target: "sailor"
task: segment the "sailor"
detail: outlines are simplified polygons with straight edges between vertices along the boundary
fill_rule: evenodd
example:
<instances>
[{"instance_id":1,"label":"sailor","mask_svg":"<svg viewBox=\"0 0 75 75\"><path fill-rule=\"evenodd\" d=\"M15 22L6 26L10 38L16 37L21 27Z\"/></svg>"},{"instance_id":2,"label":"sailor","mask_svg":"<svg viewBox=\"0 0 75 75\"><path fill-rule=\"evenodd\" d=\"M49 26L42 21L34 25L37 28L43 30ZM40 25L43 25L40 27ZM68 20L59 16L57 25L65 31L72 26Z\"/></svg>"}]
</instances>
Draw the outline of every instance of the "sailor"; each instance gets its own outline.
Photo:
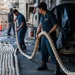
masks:
<instances>
[{"instance_id":1,"label":"sailor","mask_svg":"<svg viewBox=\"0 0 75 75\"><path fill-rule=\"evenodd\" d=\"M48 35L50 35L55 45L56 45L56 31L55 31L58 27L58 23L57 19L56 19L54 14L47 10L47 4L43 2L42 2L38 5L39 11L39 12L41 15L40 24L37 31L36 36L38 39L38 35L41 31L43 28L43 32L44 31L48 33ZM47 40L45 36L42 36L41 41L41 50L42 58L42 62L41 66L36 70L43 71L41 70L46 70L47 68L47 64L46 63L48 60L49 54L51 57L51 59L54 64L56 64L56 66L55 75L58 75L60 71L60 69L56 59L53 52L48 40Z\"/></svg>"},{"instance_id":2,"label":"sailor","mask_svg":"<svg viewBox=\"0 0 75 75\"><path fill-rule=\"evenodd\" d=\"M26 49L25 43L24 40L27 28L25 18L21 13L18 13L20 12L16 9L14 9L13 12L15 16L17 16L17 18L15 20L15 21L18 20L18 25L19 25L16 31L18 32L18 38L20 46L22 50L25 49Z\"/></svg>"}]
</instances>

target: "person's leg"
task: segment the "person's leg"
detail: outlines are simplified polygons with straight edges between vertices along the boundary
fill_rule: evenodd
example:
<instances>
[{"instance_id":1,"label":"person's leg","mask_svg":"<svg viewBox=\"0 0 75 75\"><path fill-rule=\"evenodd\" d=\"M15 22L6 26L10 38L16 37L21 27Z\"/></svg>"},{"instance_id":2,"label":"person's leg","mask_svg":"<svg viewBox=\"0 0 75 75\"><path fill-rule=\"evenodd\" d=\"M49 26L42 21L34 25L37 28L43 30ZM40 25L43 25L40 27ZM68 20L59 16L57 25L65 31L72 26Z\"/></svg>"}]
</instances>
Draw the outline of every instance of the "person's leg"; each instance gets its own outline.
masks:
<instances>
[{"instance_id":1,"label":"person's leg","mask_svg":"<svg viewBox=\"0 0 75 75\"><path fill-rule=\"evenodd\" d=\"M55 75L59 75L61 72L60 71L60 67L57 61L56 66L56 68L54 73Z\"/></svg>"},{"instance_id":2,"label":"person's leg","mask_svg":"<svg viewBox=\"0 0 75 75\"><path fill-rule=\"evenodd\" d=\"M25 42L24 41L27 28L26 30L21 29L23 30L19 30L18 34L19 32L18 37L18 38L22 45L22 50L26 50Z\"/></svg>"},{"instance_id":3,"label":"person's leg","mask_svg":"<svg viewBox=\"0 0 75 75\"><path fill-rule=\"evenodd\" d=\"M27 29L23 31L22 38L23 39L22 46L25 51L26 49L26 47L24 39L25 39L26 31Z\"/></svg>"},{"instance_id":4,"label":"person's leg","mask_svg":"<svg viewBox=\"0 0 75 75\"><path fill-rule=\"evenodd\" d=\"M15 26L14 22L12 22L12 26L14 35L15 35Z\"/></svg>"},{"instance_id":5,"label":"person's leg","mask_svg":"<svg viewBox=\"0 0 75 75\"><path fill-rule=\"evenodd\" d=\"M41 37L39 43L38 51L41 51Z\"/></svg>"},{"instance_id":6,"label":"person's leg","mask_svg":"<svg viewBox=\"0 0 75 75\"><path fill-rule=\"evenodd\" d=\"M9 22L9 27L8 28L7 35L12 35L10 34L11 28L11 22Z\"/></svg>"},{"instance_id":7,"label":"person's leg","mask_svg":"<svg viewBox=\"0 0 75 75\"><path fill-rule=\"evenodd\" d=\"M25 42L22 42L22 47L25 51L26 49L26 47Z\"/></svg>"},{"instance_id":8,"label":"person's leg","mask_svg":"<svg viewBox=\"0 0 75 75\"><path fill-rule=\"evenodd\" d=\"M58 75L60 72L60 68L58 63L55 57L51 47L48 40L46 38L46 45L49 53L51 57L52 62L55 64L56 64L55 75ZM55 38L53 41L55 42Z\"/></svg>"},{"instance_id":9,"label":"person's leg","mask_svg":"<svg viewBox=\"0 0 75 75\"><path fill-rule=\"evenodd\" d=\"M42 36L41 41L41 48L42 60L43 61L47 62L48 60L48 52L46 44L46 41L45 38L46 40L45 36Z\"/></svg>"},{"instance_id":10,"label":"person's leg","mask_svg":"<svg viewBox=\"0 0 75 75\"><path fill-rule=\"evenodd\" d=\"M20 45L21 50L23 50L22 46L22 42L19 42L19 47Z\"/></svg>"},{"instance_id":11,"label":"person's leg","mask_svg":"<svg viewBox=\"0 0 75 75\"><path fill-rule=\"evenodd\" d=\"M45 37L43 36L42 35L41 42L41 48L42 60L42 64L41 65L37 70L41 71L42 70L46 70L47 68L46 62L48 61L48 52L45 41Z\"/></svg>"},{"instance_id":12,"label":"person's leg","mask_svg":"<svg viewBox=\"0 0 75 75\"><path fill-rule=\"evenodd\" d=\"M48 40L46 38L46 44L48 51L48 52L51 57L53 63L56 63L56 59L53 52Z\"/></svg>"},{"instance_id":13,"label":"person's leg","mask_svg":"<svg viewBox=\"0 0 75 75\"><path fill-rule=\"evenodd\" d=\"M18 39L20 48L23 50L22 46L21 35L21 31L19 29L18 34Z\"/></svg>"},{"instance_id":14,"label":"person's leg","mask_svg":"<svg viewBox=\"0 0 75 75\"><path fill-rule=\"evenodd\" d=\"M20 35L18 35L19 43L19 45L22 51L25 52L26 48L25 43L20 39Z\"/></svg>"},{"instance_id":15,"label":"person's leg","mask_svg":"<svg viewBox=\"0 0 75 75\"><path fill-rule=\"evenodd\" d=\"M34 36L36 40L36 37L37 27L34 27Z\"/></svg>"}]
</instances>

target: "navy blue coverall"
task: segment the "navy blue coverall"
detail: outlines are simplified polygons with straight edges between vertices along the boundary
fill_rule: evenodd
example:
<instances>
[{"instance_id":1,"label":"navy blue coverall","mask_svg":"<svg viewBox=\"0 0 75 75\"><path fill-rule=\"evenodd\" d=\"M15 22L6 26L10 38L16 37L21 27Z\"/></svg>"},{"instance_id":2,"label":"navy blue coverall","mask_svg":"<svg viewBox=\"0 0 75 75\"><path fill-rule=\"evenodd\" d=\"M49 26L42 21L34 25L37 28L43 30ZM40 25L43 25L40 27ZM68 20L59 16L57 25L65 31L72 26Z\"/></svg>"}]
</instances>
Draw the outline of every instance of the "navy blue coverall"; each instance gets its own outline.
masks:
<instances>
[{"instance_id":1,"label":"navy blue coverall","mask_svg":"<svg viewBox=\"0 0 75 75\"><path fill-rule=\"evenodd\" d=\"M20 27L21 23L24 23L23 27L18 31L18 37L19 43L24 43L24 39L26 32L27 28L25 18L20 12L18 16L17 15L18 24Z\"/></svg>"},{"instance_id":2,"label":"navy blue coverall","mask_svg":"<svg viewBox=\"0 0 75 75\"><path fill-rule=\"evenodd\" d=\"M47 11L46 15L41 15L41 17L40 21L42 25L43 31L46 31L48 34L49 32L53 27L54 25L58 24L57 18L56 20L54 13L53 15L50 11ZM49 55L50 55L53 63L56 63L56 60L51 47L48 41L45 36L42 36L41 41L41 49L42 57L42 61L47 62L48 60ZM51 36L51 37L55 45L56 45L56 32L55 31L49 35Z\"/></svg>"}]
</instances>

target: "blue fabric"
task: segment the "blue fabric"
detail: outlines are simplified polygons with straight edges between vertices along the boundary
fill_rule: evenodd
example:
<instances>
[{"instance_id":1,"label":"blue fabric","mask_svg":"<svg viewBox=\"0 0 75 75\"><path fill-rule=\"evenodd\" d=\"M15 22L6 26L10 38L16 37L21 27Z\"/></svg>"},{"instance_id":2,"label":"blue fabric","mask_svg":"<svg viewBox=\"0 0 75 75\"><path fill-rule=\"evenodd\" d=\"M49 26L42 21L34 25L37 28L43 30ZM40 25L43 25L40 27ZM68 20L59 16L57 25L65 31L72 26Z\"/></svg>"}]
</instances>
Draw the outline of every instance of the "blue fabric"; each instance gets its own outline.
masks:
<instances>
[{"instance_id":1,"label":"blue fabric","mask_svg":"<svg viewBox=\"0 0 75 75\"><path fill-rule=\"evenodd\" d=\"M19 27L23 21L24 23L24 27L23 28L27 27L26 26L26 23L25 18L20 12L17 17Z\"/></svg>"},{"instance_id":2,"label":"blue fabric","mask_svg":"<svg viewBox=\"0 0 75 75\"><path fill-rule=\"evenodd\" d=\"M51 59L53 63L56 63L56 59L53 52L48 40L47 40L45 36L42 36L41 43L41 49L42 57L42 61L43 61L47 62L48 60L49 54L51 57ZM55 40L53 38L53 40L55 44Z\"/></svg>"},{"instance_id":3,"label":"blue fabric","mask_svg":"<svg viewBox=\"0 0 75 75\"><path fill-rule=\"evenodd\" d=\"M36 39L36 37L37 27L34 27L34 35Z\"/></svg>"},{"instance_id":4,"label":"blue fabric","mask_svg":"<svg viewBox=\"0 0 75 75\"><path fill-rule=\"evenodd\" d=\"M45 30L48 34L49 32L53 27L55 24L59 24L58 23L57 19L56 19L54 14L53 14L48 11L47 12L45 16L43 15L41 15L40 21L42 25L43 29L44 32ZM49 55L50 55L53 63L56 63L56 60L50 45L47 39L43 36L41 39L41 49L42 57L42 61L43 61L47 62L48 60ZM55 44L56 42L56 32L54 30L54 32L50 34Z\"/></svg>"},{"instance_id":5,"label":"blue fabric","mask_svg":"<svg viewBox=\"0 0 75 75\"><path fill-rule=\"evenodd\" d=\"M20 43L23 43L24 42L24 38L26 33L27 28L25 18L20 12L18 16L17 17L19 27L23 21L24 25L18 32L18 39Z\"/></svg>"},{"instance_id":6,"label":"blue fabric","mask_svg":"<svg viewBox=\"0 0 75 75\"><path fill-rule=\"evenodd\" d=\"M20 29L18 32L18 37L19 43L23 43L24 41L25 36L26 32L26 29L22 30L24 29Z\"/></svg>"},{"instance_id":7,"label":"blue fabric","mask_svg":"<svg viewBox=\"0 0 75 75\"><path fill-rule=\"evenodd\" d=\"M62 31L60 33L56 43L57 45L57 49L60 49L64 47L69 36L70 29L71 27L70 28L70 23L67 11L67 8L63 8L63 10L61 11L63 11L61 15L62 15L62 24L61 28L62 26Z\"/></svg>"},{"instance_id":8,"label":"blue fabric","mask_svg":"<svg viewBox=\"0 0 75 75\"><path fill-rule=\"evenodd\" d=\"M54 25L58 23L57 19L56 19L54 14L53 14L49 11L48 10L45 16L43 15L41 15L40 21L42 25L44 31L49 32L52 28Z\"/></svg>"}]
</instances>

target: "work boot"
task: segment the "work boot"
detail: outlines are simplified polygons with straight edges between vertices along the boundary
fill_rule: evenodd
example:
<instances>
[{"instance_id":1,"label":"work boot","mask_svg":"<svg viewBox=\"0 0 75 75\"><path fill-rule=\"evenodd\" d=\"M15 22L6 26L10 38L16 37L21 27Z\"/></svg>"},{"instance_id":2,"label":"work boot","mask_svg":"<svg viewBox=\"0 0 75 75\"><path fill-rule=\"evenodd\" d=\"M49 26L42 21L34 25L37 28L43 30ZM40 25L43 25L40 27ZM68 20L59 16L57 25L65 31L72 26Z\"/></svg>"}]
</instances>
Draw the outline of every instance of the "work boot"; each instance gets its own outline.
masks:
<instances>
[{"instance_id":1,"label":"work boot","mask_svg":"<svg viewBox=\"0 0 75 75\"><path fill-rule=\"evenodd\" d=\"M42 62L42 65L37 69L38 71L47 70L47 66L46 62Z\"/></svg>"},{"instance_id":2,"label":"work boot","mask_svg":"<svg viewBox=\"0 0 75 75\"><path fill-rule=\"evenodd\" d=\"M59 75L60 73L60 67L58 63L56 63L56 68L54 73L55 75Z\"/></svg>"}]
</instances>

